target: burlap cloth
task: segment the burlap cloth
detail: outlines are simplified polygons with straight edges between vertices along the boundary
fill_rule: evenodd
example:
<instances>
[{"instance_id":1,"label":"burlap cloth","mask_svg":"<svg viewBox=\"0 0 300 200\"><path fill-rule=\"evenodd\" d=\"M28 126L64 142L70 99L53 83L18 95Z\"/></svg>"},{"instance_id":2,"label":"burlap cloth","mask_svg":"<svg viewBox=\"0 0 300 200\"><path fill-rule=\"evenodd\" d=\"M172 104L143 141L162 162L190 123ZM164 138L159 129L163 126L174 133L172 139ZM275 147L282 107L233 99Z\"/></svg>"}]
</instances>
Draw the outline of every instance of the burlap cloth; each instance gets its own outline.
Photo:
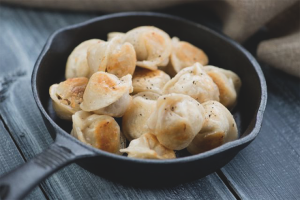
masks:
<instances>
[{"instance_id":1,"label":"burlap cloth","mask_svg":"<svg viewBox=\"0 0 300 200\"><path fill-rule=\"evenodd\" d=\"M113 12L139 10L153 10L186 3L192 3L196 6L206 6L219 16L223 23L223 32L235 40L241 43L258 31L262 27L267 27L272 34L271 38L260 43L257 49L257 58L261 61L292 75L300 77L300 15L299 17L300 4L300 0L0 0L0 2L45 8L75 10Z\"/></svg>"}]
</instances>

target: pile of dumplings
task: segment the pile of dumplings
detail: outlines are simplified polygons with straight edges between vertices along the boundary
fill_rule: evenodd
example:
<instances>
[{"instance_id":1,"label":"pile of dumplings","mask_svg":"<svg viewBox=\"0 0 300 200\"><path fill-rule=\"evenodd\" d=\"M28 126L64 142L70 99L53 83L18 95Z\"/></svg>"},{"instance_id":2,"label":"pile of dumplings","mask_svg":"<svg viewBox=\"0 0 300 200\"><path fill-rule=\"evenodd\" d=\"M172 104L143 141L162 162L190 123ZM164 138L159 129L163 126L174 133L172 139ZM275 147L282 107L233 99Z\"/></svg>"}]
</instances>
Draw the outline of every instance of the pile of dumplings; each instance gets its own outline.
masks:
<instances>
[{"instance_id":1,"label":"pile of dumplings","mask_svg":"<svg viewBox=\"0 0 300 200\"><path fill-rule=\"evenodd\" d=\"M186 148L192 154L198 154L210 150L238 138L238 133L235 121L229 110L235 106L241 85L241 80L234 72L217 67L208 65L208 57L201 49L176 37L171 38L167 33L160 29L152 26L142 26L132 29L126 33L112 32L108 34L108 40L92 39L83 42L76 47L69 56L66 64L65 81L51 86L49 91L57 116L65 120L69 120L73 122L72 136L84 143L108 152L118 154L126 153L128 157L147 159L176 159L175 152Z\"/></svg>"}]
</instances>

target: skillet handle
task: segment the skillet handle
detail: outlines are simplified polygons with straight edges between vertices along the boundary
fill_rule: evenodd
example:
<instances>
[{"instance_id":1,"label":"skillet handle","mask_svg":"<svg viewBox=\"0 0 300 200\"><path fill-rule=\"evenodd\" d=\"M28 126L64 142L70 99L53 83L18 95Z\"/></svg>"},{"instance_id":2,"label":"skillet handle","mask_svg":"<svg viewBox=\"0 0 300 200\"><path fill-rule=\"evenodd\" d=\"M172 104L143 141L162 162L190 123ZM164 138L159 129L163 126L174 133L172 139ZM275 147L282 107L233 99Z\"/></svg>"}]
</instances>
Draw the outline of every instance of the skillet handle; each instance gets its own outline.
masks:
<instances>
[{"instance_id":1,"label":"skillet handle","mask_svg":"<svg viewBox=\"0 0 300 200\"><path fill-rule=\"evenodd\" d=\"M68 164L78 159L84 157L88 157L83 151L83 155L77 152L81 147L74 150L75 146L80 146L77 144L71 144L70 148L65 144L60 144L56 137L56 141L47 149L32 159L13 170L0 178L0 200L15 200L22 199L33 189L42 181L52 174Z\"/></svg>"}]
</instances>

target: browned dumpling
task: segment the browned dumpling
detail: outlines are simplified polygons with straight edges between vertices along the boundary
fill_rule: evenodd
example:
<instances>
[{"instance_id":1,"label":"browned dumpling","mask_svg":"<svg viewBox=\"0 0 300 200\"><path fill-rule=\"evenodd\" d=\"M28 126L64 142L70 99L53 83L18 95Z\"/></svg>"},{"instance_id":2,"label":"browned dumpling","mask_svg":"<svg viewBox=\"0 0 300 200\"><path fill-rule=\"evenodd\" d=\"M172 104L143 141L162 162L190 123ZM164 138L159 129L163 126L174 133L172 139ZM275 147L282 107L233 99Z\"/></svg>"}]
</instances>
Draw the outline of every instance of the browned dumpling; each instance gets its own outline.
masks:
<instances>
[{"instance_id":1,"label":"browned dumpling","mask_svg":"<svg viewBox=\"0 0 300 200\"><path fill-rule=\"evenodd\" d=\"M173 150L180 150L186 148L197 134L201 130L204 119L204 110L201 104L194 99L189 96L181 94L167 94L159 97L157 101L156 106L154 111L149 118L148 122L148 126L150 130L157 138L160 143L166 147Z\"/></svg>"},{"instance_id":2,"label":"browned dumpling","mask_svg":"<svg viewBox=\"0 0 300 200\"><path fill-rule=\"evenodd\" d=\"M105 42L99 39L90 39L79 44L72 52L69 56L67 62L66 66L66 70L65 75L66 79L70 78L81 77L89 77L89 67L87 59L87 52L89 47L95 44L100 43L101 43Z\"/></svg>"},{"instance_id":3,"label":"browned dumpling","mask_svg":"<svg viewBox=\"0 0 300 200\"><path fill-rule=\"evenodd\" d=\"M232 115L227 108L220 103L216 101L208 101L202 104L204 108L205 112L205 118L203 126L200 132L196 136L188 147L187 150L192 154L196 154L210 150L230 141L237 139L238 133L237 127L234 119Z\"/></svg>"},{"instance_id":4,"label":"browned dumpling","mask_svg":"<svg viewBox=\"0 0 300 200\"><path fill-rule=\"evenodd\" d=\"M72 117L73 124L73 128L71 134L73 136L82 142L86 144L90 145L94 147L108 152L113 153L119 154L120 148L124 148L124 143L121 143L121 138L120 129L118 123L112 117L105 115L101 115L93 114L83 111L77 111Z\"/></svg>"},{"instance_id":5,"label":"browned dumpling","mask_svg":"<svg viewBox=\"0 0 300 200\"><path fill-rule=\"evenodd\" d=\"M172 47L171 40L168 34L163 31L162 30L152 26L142 26L133 29L127 32L123 37L123 42L127 42L131 43L134 47L137 57L137 61L136 65L140 67L146 68L152 70L156 70L158 66L164 67L168 64L170 53L171 55ZM117 35L120 36L120 34Z\"/></svg>"},{"instance_id":6,"label":"browned dumpling","mask_svg":"<svg viewBox=\"0 0 300 200\"><path fill-rule=\"evenodd\" d=\"M68 79L65 81L58 84L54 84L50 87L49 91L51 99L52 99L53 107L57 115L62 119L71 120L72 115L76 112L80 110L80 105L82 102L83 98L83 94L85 90L86 86L88 82L88 79L84 77L79 77L81 78L72 78Z\"/></svg>"},{"instance_id":7,"label":"browned dumpling","mask_svg":"<svg viewBox=\"0 0 300 200\"><path fill-rule=\"evenodd\" d=\"M213 80L218 87L219 88L220 96L220 102L229 109L235 106L237 100L237 96L241 86L241 81L237 74L229 70L227 70L213 66L206 66L203 68L206 72Z\"/></svg>"},{"instance_id":8,"label":"browned dumpling","mask_svg":"<svg viewBox=\"0 0 300 200\"><path fill-rule=\"evenodd\" d=\"M138 158L147 159L171 159L176 158L174 151L167 148L160 144L157 139L153 134L149 133L146 133L137 139L132 140L129 145L126 149L121 149L120 151L128 154L128 157Z\"/></svg>"},{"instance_id":9,"label":"browned dumpling","mask_svg":"<svg viewBox=\"0 0 300 200\"><path fill-rule=\"evenodd\" d=\"M115 117L119 117L123 116L131 101L131 96L128 94L132 92L132 86L131 75L127 75L119 79L115 75L104 72L97 72L92 75L89 81L83 96L83 101L80 106L83 111L93 112L97 114L103 114Z\"/></svg>"},{"instance_id":10,"label":"browned dumpling","mask_svg":"<svg viewBox=\"0 0 300 200\"><path fill-rule=\"evenodd\" d=\"M173 47L169 63L167 67L167 71L171 76L175 76L181 69L191 66L195 63L198 62L203 65L207 65L208 63L208 58L206 54L200 49L189 43L184 41L180 41L178 37L173 37L172 40L172 47Z\"/></svg>"},{"instance_id":11,"label":"browned dumpling","mask_svg":"<svg viewBox=\"0 0 300 200\"><path fill-rule=\"evenodd\" d=\"M160 94L162 93L162 89L166 83L170 80L170 76L164 72L160 70L151 70L139 68L137 68L133 76L132 82L133 86L133 93L137 93L141 92L148 91L154 92Z\"/></svg>"},{"instance_id":12,"label":"browned dumpling","mask_svg":"<svg viewBox=\"0 0 300 200\"><path fill-rule=\"evenodd\" d=\"M87 57L88 62L90 71L89 72L89 76L98 71L102 71L110 73L115 75L120 78L128 74L132 75L135 69L136 65L136 56L134 48L131 44L127 42L123 43L121 37L115 37L107 42L98 43L90 46L88 50Z\"/></svg>"},{"instance_id":13,"label":"browned dumpling","mask_svg":"<svg viewBox=\"0 0 300 200\"><path fill-rule=\"evenodd\" d=\"M209 100L215 100L219 101L219 90L217 86L213 81L209 75L203 70L203 66L199 63L195 63L193 66L182 69L177 75L167 82L163 89L163 94L168 94L175 93L188 95L192 97L198 101L198 102L202 103Z\"/></svg>"},{"instance_id":14,"label":"browned dumpling","mask_svg":"<svg viewBox=\"0 0 300 200\"><path fill-rule=\"evenodd\" d=\"M132 101L130 105L126 111L122 119L122 130L126 138L130 141L138 138L143 134L149 132L149 129L147 124L147 120L154 110L156 105L156 101L159 96L158 94L150 92L142 92L134 96Z\"/></svg>"}]
</instances>

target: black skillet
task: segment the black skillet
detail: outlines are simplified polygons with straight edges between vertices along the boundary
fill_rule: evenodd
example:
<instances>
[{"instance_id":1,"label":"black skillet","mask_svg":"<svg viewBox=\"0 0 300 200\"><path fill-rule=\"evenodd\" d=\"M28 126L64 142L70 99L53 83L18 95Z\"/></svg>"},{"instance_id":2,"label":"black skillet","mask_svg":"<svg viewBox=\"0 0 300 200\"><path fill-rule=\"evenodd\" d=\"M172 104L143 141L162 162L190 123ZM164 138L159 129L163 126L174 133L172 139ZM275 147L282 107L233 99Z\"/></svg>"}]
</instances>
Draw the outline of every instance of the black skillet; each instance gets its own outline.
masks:
<instances>
[{"instance_id":1,"label":"black skillet","mask_svg":"<svg viewBox=\"0 0 300 200\"><path fill-rule=\"evenodd\" d=\"M49 148L31 160L0 178L0 198L5 199L20 199L24 197L38 184L53 173L70 163L75 162L86 169L98 175L119 181L132 183L140 185L146 183L150 185L161 184L178 183L201 178L213 172L227 164L238 152L249 144L257 135L260 129L267 98L266 86L263 74L258 63L245 49L235 42L228 38L205 27L174 16L147 12L131 12L108 15L100 17L56 31L48 40L35 65L32 76L32 85L33 95L47 127L55 141ZM64 79L65 66L67 58L76 45L87 39L96 38L106 40L106 34L113 31L124 32L141 25L153 25L167 32L171 37L176 36L201 48L207 53L210 60L210 64L234 71L240 76L243 84L237 106L233 112L239 130L240 136L238 140L230 142L210 151L197 155L190 156L185 150L178 153L179 158L171 160L145 160L129 158L105 152L84 144L69 135L71 128L71 123L58 119L53 111L49 95L49 86Z\"/></svg>"}]
</instances>

